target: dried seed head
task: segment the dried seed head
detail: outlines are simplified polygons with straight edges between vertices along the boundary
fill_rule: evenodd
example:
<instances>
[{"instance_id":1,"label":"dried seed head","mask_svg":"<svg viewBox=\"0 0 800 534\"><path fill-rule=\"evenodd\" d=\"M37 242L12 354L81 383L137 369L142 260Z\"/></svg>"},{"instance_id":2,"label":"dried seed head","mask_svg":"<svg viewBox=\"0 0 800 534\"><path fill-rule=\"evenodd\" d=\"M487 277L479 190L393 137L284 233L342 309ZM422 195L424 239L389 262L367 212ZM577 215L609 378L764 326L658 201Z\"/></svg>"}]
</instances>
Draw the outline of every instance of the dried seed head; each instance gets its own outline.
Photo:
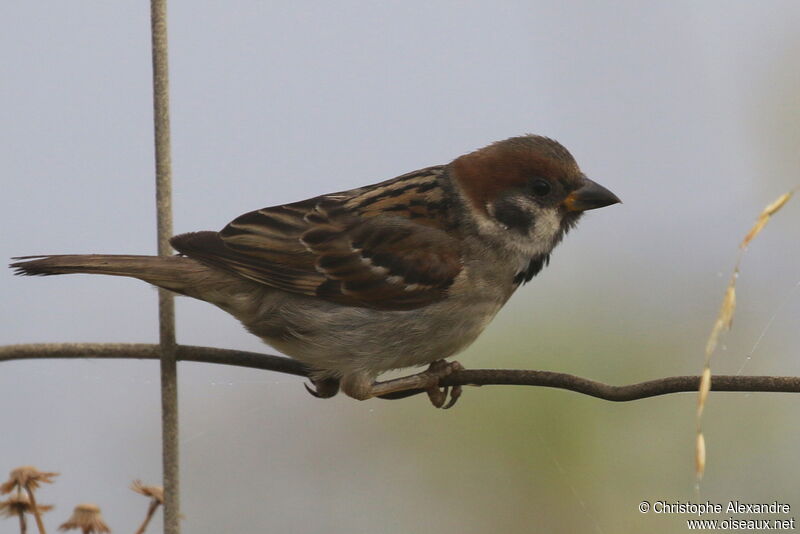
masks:
<instances>
[{"instance_id":1,"label":"dried seed head","mask_svg":"<svg viewBox=\"0 0 800 534\"><path fill-rule=\"evenodd\" d=\"M9 493L15 489L24 489L32 491L38 488L41 483L52 483L55 476L58 476L59 473L51 472L43 472L32 466L23 466L15 469L10 472L8 480L0 486L0 493L4 494Z\"/></svg>"},{"instance_id":2,"label":"dried seed head","mask_svg":"<svg viewBox=\"0 0 800 534\"><path fill-rule=\"evenodd\" d=\"M696 465L696 476L699 481L702 478L704 473L706 462L706 450L704 437L702 433L698 433L696 443L696 455L695 459Z\"/></svg>"},{"instance_id":3,"label":"dried seed head","mask_svg":"<svg viewBox=\"0 0 800 534\"><path fill-rule=\"evenodd\" d=\"M706 366L701 377L700 385L698 395L697 413L698 419L702 414L706 400L711 387L711 368Z\"/></svg>"},{"instance_id":4,"label":"dried seed head","mask_svg":"<svg viewBox=\"0 0 800 534\"><path fill-rule=\"evenodd\" d=\"M144 496L149 497L161 504L164 502L164 491L162 486L151 486L145 485L139 480L134 480L131 486L132 490Z\"/></svg>"},{"instance_id":5,"label":"dried seed head","mask_svg":"<svg viewBox=\"0 0 800 534\"><path fill-rule=\"evenodd\" d=\"M0 501L0 516L8 518L13 517L17 517L25 513L34 513L27 495L23 493L18 493L11 496L5 501ZM39 504L37 507L40 513L47 512L54 507L50 505L43 505Z\"/></svg>"},{"instance_id":6,"label":"dried seed head","mask_svg":"<svg viewBox=\"0 0 800 534\"><path fill-rule=\"evenodd\" d=\"M716 348L720 334L731 327L736 306L736 292L735 288L737 276L736 271L728 284L718 316L706 345L706 358L710 358Z\"/></svg>"},{"instance_id":7,"label":"dried seed head","mask_svg":"<svg viewBox=\"0 0 800 534\"><path fill-rule=\"evenodd\" d=\"M745 237L740 245L740 249L745 249L755 237L766 225L772 216L777 212L789 201L795 191L793 190L782 195L772 203L765 207L754 225Z\"/></svg>"},{"instance_id":8,"label":"dried seed head","mask_svg":"<svg viewBox=\"0 0 800 534\"><path fill-rule=\"evenodd\" d=\"M65 531L74 529L78 529L82 530L84 534L103 533L107 533L111 532L104 520L101 514L100 508L94 504L87 503L76 506L71 517L68 521L59 526L59 530Z\"/></svg>"}]
</instances>

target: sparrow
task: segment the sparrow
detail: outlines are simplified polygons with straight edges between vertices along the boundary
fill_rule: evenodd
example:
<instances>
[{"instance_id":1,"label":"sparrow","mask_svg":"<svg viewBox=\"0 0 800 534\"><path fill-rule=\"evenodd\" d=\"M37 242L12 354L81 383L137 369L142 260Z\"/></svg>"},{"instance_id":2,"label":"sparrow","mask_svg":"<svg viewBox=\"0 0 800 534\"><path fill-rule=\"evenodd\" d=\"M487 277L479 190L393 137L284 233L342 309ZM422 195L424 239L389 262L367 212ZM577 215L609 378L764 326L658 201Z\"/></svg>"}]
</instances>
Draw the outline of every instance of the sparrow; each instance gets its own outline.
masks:
<instances>
[{"instance_id":1,"label":"sparrow","mask_svg":"<svg viewBox=\"0 0 800 534\"><path fill-rule=\"evenodd\" d=\"M18 257L11 267L24 276L84 273L133 277L177 293L209 302L231 314L264 342L308 366L317 397L331 397L340 390L358 400L424 388L436 407L450 407L461 393L455 387L446 406L448 391L438 385L441 378L462 367L444 360L469 346L519 287L532 279L549 263L551 252L585 212L621 202L615 194L584 176L571 153L554 139L530 134L503 140L461 156L447 164L423 168L380 183L254 211L239 216L220 231L204 231L181 234L170 239L176 256L108 255L59 255ZM398 379L376 382L378 375L389 370L431 364L427 371Z\"/></svg>"}]
</instances>

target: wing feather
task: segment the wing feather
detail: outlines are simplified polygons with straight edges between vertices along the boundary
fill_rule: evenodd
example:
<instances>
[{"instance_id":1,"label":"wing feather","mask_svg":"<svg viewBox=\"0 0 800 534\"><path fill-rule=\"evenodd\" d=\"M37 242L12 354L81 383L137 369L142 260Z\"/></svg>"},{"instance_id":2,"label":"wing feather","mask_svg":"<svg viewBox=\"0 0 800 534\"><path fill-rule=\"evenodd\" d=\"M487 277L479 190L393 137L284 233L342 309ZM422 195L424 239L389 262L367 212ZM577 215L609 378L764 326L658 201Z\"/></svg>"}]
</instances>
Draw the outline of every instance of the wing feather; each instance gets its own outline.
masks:
<instances>
[{"instance_id":1,"label":"wing feather","mask_svg":"<svg viewBox=\"0 0 800 534\"><path fill-rule=\"evenodd\" d=\"M295 293L314 296L345 305L387 309L413 309L442 299L462 269L460 243L448 233L449 221L439 180L442 167L432 167L372 186L246 213L233 221L220 232L197 232L173 237L172 244L180 253L268 286Z\"/></svg>"}]
</instances>

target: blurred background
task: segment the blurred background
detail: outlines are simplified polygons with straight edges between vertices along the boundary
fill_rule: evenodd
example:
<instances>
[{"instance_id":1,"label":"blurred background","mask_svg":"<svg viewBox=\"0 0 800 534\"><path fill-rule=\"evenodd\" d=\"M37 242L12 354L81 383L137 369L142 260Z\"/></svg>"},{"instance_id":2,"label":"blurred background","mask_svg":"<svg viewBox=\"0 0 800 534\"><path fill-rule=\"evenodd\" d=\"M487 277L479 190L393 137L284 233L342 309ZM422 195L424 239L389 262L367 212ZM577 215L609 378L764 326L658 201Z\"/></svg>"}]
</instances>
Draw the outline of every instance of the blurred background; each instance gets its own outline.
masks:
<instances>
[{"instance_id":1,"label":"blurred background","mask_svg":"<svg viewBox=\"0 0 800 534\"><path fill-rule=\"evenodd\" d=\"M496 140L529 132L555 137L571 150L587 175L616 192L625 204L590 213L558 249L549 268L519 291L477 342L458 358L467 367L533 368L566 372L616 384L701 372L704 345L735 260L737 245L764 206L800 182L800 3L789 1L628 2L170 2L170 26L175 232L219 228L246 211L379 181L455 157ZM639 501L783 502L800 512L798 394L711 393L704 421L709 463L699 496L694 493L694 394L681 394L617 404L563 391L526 387L469 388L453 411L434 410L423 397L394 401L311 398L296 377L246 369L183 363L180 369L182 500L185 532L469 533L500 532L681 532L686 516L638 513ZM149 9L145 1L85 2L3 2L0 143L3 193L1 257L47 253L155 253ZM28 463L63 475L40 492L39 501L58 505L45 521L54 528L78 502L96 502L115 531L132 530L145 514L146 502L126 488L134 478L157 484L161 473L158 365L155 361L12 361L0 364L0 473ZM136 280L83 276L22 279L0 271L0 344L43 342L157 342L156 291ZM794 199L753 243L742 264L737 317L713 363L714 373L798 375L800 338L800 201ZM203 302L178 299L178 342L274 353L223 312ZM15 532L14 521L4 521L0 532Z\"/></svg>"}]
</instances>

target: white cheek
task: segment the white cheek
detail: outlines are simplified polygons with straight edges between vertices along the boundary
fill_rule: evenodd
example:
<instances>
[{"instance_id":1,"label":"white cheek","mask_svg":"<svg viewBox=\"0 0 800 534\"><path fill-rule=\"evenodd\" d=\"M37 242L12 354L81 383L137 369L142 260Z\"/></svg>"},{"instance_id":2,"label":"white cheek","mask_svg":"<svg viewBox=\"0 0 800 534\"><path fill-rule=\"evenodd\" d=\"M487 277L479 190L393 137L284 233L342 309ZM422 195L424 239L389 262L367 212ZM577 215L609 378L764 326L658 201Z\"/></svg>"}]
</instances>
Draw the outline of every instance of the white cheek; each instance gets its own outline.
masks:
<instances>
[{"instance_id":1,"label":"white cheek","mask_svg":"<svg viewBox=\"0 0 800 534\"><path fill-rule=\"evenodd\" d=\"M506 237L515 250L522 253L526 262L532 256L550 253L553 247L554 242L560 231L561 218L557 208L546 208L527 206L535 213L533 226L526 235L511 231L506 231Z\"/></svg>"},{"instance_id":2,"label":"white cheek","mask_svg":"<svg viewBox=\"0 0 800 534\"><path fill-rule=\"evenodd\" d=\"M552 242L559 233L561 226L561 218L557 208L548 208L546 209L541 209L535 219L534 226L531 232L531 238L534 242L541 243L546 243L548 251L552 244Z\"/></svg>"}]
</instances>

